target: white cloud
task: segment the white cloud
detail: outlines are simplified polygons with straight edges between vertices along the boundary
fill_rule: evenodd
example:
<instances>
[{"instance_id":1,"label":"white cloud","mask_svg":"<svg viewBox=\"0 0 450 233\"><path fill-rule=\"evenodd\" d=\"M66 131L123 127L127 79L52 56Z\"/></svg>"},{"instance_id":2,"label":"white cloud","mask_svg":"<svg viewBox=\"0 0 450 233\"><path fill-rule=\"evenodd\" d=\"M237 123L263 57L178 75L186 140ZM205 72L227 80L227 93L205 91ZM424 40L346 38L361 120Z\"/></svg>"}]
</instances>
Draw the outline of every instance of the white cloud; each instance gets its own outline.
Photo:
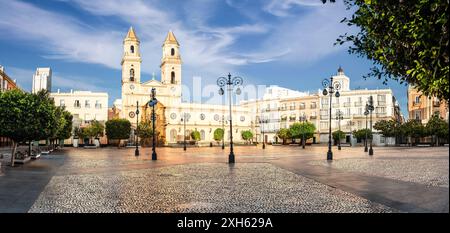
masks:
<instances>
[{"instance_id":1,"label":"white cloud","mask_svg":"<svg viewBox=\"0 0 450 233\"><path fill-rule=\"evenodd\" d=\"M332 47L333 42L338 35L348 30L346 26L338 23L346 11L342 3L322 5L319 0L292 0L274 1L261 5L259 11L278 12L273 15L283 16L278 20L269 21L263 17L256 17L250 22L244 22L226 26L212 26L209 21L218 9L217 2L201 0L180 3L185 15L176 10L171 11L160 6L164 2L112 0L108 1L92 0L75 0L66 2L93 15L103 17L112 17L135 27L141 42L143 60L142 71L148 74L158 73L161 54L161 45L169 29L173 30L181 45L181 53L184 64L183 74L209 76L214 77L224 73L233 72L241 66L256 63L264 63L280 60L295 62L314 61L337 51L343 47ZM43 50L43 57L78 62L101 64L114 69L120 69L120 61L122 53L122 41L128 27L95 26L66 14L48 11L31 4L12 0L13 1L2 1L2 6L10 11L3 11L0 15L0 29L14 38L30 41ZM291 14L291 8L308 5L304 12L293 17L284 17ZM254 43L242 47L240 38L258 35ZM251 1L236 2L228 0L229 5L245 11L244 5ZM144 75L143 79L150 75Z\"/></svg>"},{"instance_id":2,"label":"white cloud","mask_svg":"<svg viewBox=\"0 0 450 233\"><path fill-rule=\"evenodd\" d=\"M186 13L195 19L190 21L195 25L186 24L176 14L157 8L156 4L140 1L110 1L106 4L100 3L99 0L76 0L75 3L84 10L97 15L118 17L131 25L135 26L138 36L141 40L143 63L152 65L143 65L143 71L149 73L159 69L160 53L161 45L169 29L173 30L181 45L181 54L186 68L190 70L192 74L203 73L222 73L227 71L234 70L232 66L242 64L235 60L241 60L240 56L235 56L229 51L231 46L235 44L237 39L242 35L251 34L265 33L266 29L263 25L251 24L243 24L235 26L225 27L212 27L208 26L205 20L211 17L213 5L212 1L197 0L183 6ZM135 8L140 10L135 12ZM247 58L247 62L252 60Z\"/></svg>"},{"instance_id":3,"label":"white cloud","mask_svg":"<svg viewBox=\"0 0 450 233\"><path fill-rule=\"evenodd\" d=\"M346 11L343 3L337 3L333 4L326 4L320 7L315 7L307 12L302 14L298 17L283 21L271 34L271 36L265 40L263 47L270 48L269 51L288 51L290 52L281 58L286 61L295 63L314 62L326 56L336 52L344 50L346 46L333 46L335 40L342 34L351 30L347 25L340 23L341 20L350 13Z\"/></svg>"},{"instance_id":4,"label":"white cloud","mask_svg":"<svg viewBox=\"0 0 450 233\"><path fill-rule=\"evenodd\" d=\"M62 14L50 12L39 8L27 3L16 1L2 1L2 8L11 10L4 10L0 16L0 29L6 33L20 39L33 42L36 46L44 51L44 57L58 59L64 59L72 61L101 64L113 68L119 68L119 63L122 49L116 45L120 44L122 39L120 34L109 31L102 31L85 24L74 18Z\"/></svg>"},{"instance_id":5,"label":"white cloud","mask_svg":"<svg viewBox=\"0 0 450 233\"><path fill-rule=\"evenodd\" d=\"M265 5L263 9L269 13L279 17L291 16L290 10L295 7L301 6L314 7L323 5L323 3L319 0L272 0Z\"/></svg>"}]
</instances>

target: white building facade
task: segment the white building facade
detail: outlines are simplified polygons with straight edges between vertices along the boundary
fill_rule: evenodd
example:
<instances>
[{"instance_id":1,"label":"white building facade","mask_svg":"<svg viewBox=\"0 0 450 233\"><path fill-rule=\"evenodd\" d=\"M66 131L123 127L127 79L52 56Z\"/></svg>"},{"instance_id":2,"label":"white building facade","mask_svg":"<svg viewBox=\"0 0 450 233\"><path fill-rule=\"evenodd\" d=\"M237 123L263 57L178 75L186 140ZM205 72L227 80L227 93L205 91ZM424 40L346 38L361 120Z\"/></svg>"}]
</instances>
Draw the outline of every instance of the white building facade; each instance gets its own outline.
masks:
<instances>
[{"instance_id":1,"label":"white building facade","mask_svg":"<svg viewBox=\"0 0 450 233\"><path fill-rule=\"evenodd\" d=\"M55 105L63 107L73 115L73 127L82 127L89 124L92 120L96 120L104 124L108 119L108 93L100 92L83 91L79 91L61 92L59 91L55 93L50 93L50 97L54 99ZM72 137L64 142L68 144L71 143ZM106 139L102 139L101 142L106 144Z\"/></svg>"},{"instance_id":2,"label":"white building facade","mask_svg":"<svg viewBox=\"0 0 450 233\"><path fill-rule=\"evenodd\" d=\"M47 67L48 68L38 68L33 76L32 85L32 93L36 93L40 91L41 90L46 90L51 91L52 73L52 72L51 68Z\"/></svg>"},{"instance_id":3,"label":"white building facade","mask_svg":"<svg viewBox=\"0 0 450 233\"><path fill-rule=\"evenodd\" d=\"M316 126L316 131L311 143L328 143L330 95L324 96L320 89L315 93L305 93L283 88L268 88L263 98L259 100L245 101L241 102L241 106L249 108L251 113L254 118L257 138L258 141L262 141L262 131L264 131L266 143L280 143L281 139L277 138L277 132L283 128L287 128L294 123L306 120ZM372 113L372 127L377 121L394 119L401 122L401 116L400 109L391 89L365 90L350 90L350 78L345 75L343 69L339 68L337 74L333 76L333 81L341 83L340 98L332 97L331 132L339 130L339 122L336 118L336 112L341 110L343 118L340 122L340 129L346 134L346 138L340 143L347 143L353 145L360 143L351 133L355 130L364 129L366 126L365 106L370 96L372 96L374 103L374 110ZM374 134L373 143L377 145L395 144L390 138L386 139L375 130L373 128ZM370 128L370 122L368 121L367 127ZM370 115L366 118L370 121Z\"/></svg>"},{"instance_id":4,"label":"white building facade","mask_svg":"<svg viewBox=\"0 0 450 233\"><path fill-rule=\"evenodd\" d=\"M150 99L151 89L155 88L158 101L156 121L157 129L166 145L175 144L183 140L184 134L188 137L193 130L199 131L201 135L200 144L208 144L214 141L214 130L224 127L226 140L230 138L228 105L219 105L183 102L181 97L182 71L182 62L180 52L180 45L170 30L162 46L161 73L161 80L156 80L154 75L149 81L141 82L141 65L140 42L134 30L130 28L123 42L122 73L122 98L114 101L114 109L118 110L120 118L128 119L135 129L137 118L141 121L150 119L150 109L147 105ZM313 93L297 91L276 86L268 86L262 98L243 101L233 107L232 113L233 119L233 140L238 143L243 141L240 133L245 130L253 131L255 142L276 143L280 141L276 133L282 128L287 128L294 123L306 119L317 127L312 143L322 143L328 141L329 111L329 96L323 96L321 89ZM355 144L357 140L352 136L352 131L365 128L364 107L369 96L373 96L375 109L372 116L373 124L380 120L398 119L400 115L399 107L391 89L373 90L350 90L350 78L345 75L343 69L339 68L337 74L332 78L341 84L340 98L333 98L332 107L332 132L339 128L335 113L338 109L343 112L344 118L341 122L341 130L346 133L347 137L344 142ZM382 136L375 134L373 142L377 145L382 145L386 143ZM140 110L140 115L136 116L136 109Z\"/></svg>"},{"instance_id":5,"label":"white building facade","mask_svg":"<svg viewBox=\"0 0 450 233\"><path fill-rule=\"evenodd\" d=\"M340 129L346 134L346 138L340 143L348 143L353 145L361 142L352 136L352 132L355 130L365 129L367 124L367 128L370 128L370 114L366 116L364 114L366 104L371 96L373 100L374 109L372 113L372 126L378 121L383 120L400 120L400 109L395 97L391 89L384 89L370 90L366 89L358 90L350 90L350 79L344 73L343 69L339 67L337 74L333 76L333 80L341 84L339 99L333 96L331 104L332 109L331 118L331 132L335 131L339 129L339 120L337 120L337 114L340 110L343 119L340 122ZM329 95L326 96L320 95L320 122L319 127L320 137L320 141L328 141L330 97ZM373 144L378 145L383 145L395 143L385 138L374 129L372 128L373 132Z\"/></svg>"},{"instance_id":6,"label":"white building facade","mask_svg":"<svg viewBox=\"0 0 450 233\"><path fill-rule=\"evenodd\" d=\"M301 92L273 85L266 88L262 98L254 100L241 101L240 106L248 109L254 125L255 139L258 143L263 141L263 135L266 143L273 143L278 142L277 133L281 128L285 128L289 126L284 119L285 114L284 111L288 109L284 101L297 98L305 97L309 95L309 93Z\"/></svg>"}]
</instances>

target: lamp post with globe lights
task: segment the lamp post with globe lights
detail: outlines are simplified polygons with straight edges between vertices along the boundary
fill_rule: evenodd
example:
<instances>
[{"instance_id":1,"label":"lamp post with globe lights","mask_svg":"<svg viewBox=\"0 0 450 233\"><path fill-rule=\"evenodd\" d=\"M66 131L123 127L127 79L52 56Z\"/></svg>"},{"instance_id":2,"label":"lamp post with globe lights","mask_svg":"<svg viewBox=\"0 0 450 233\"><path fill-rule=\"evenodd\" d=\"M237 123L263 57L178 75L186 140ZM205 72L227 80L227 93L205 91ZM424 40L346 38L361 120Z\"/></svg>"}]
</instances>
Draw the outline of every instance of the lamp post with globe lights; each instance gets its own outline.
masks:
<instances>
[{"instance_id":1,"label":"lamp post with globe lights","mask_svg":"<svg viewBox=\"0 0 450 233\"><path fill-rule=\"evenodd\" d=\"M153 133L152 142L152 160L157 160L156 145L155 146L156 142L155 125L156 118L155 111L155 105L156 105L158 101L156 98L156 90L157 89L153 88L151 90L151 97L149 102L148 103L149 106L152 107L152 117L151 115L152 123L152 135Z\"/></svg>"},{"instance_id":2,"label":"lamp post with globe lights","mask_svg":"<svg viewBox=\"0 0 450 233\"><path fill-rule=\"evenodd\" d=\"M370 111L370 131L371 133L370 142L369 155L373 155L374 152L372 146L373 137L372 132L372 115L374 108L373 102L373 98L371 95L369 98L368 110Z\"/></svg>"},{"instance_id":3,"label":"lamp post with globe lights","mask_svg":"<svg viewBox=\"0 0 450 233\"><path fill-rule=\"evenodd\" d=\"M329 95L330 96L329 103L329 131L327 159L328 160L332 160L333 158L333 154L331 148L331 124L332 104L332 99L333 93L337 99L340 95L339 91L342 85L338 82L333 82L333 76L331 76L329 80L325 78L322 82L322 86L324 87L323 94L325 96Z\"/></svg>"},{"instance_id":4,"label":"lamp post with globe lights","mask_svg":"<svg viewBox=\"0 0 450 233\"><path fill-rule=\"evenodd\" d=\"M135 138L136 136L135 147L136 145L135 152L135 156L139 156L138 139L138 130L139 124L138 126L139 120L139 101L137 101L136 118L136 133Z\"/></svg>"},{"instance_id":5,"label":"lamp post with globe lights","mask_svg":"<svg viewBox=\"0 0 450 233\"><path fill-rule=\"evenodd\" d=\"M188 113L183 113L183 117L182 117L181 121L183 121L184 129L184 138L183 142L184 142L183 150L186 151L186 122L189 120L190 116Z\"/></svg>"},{"instance_id":6,"label":"lamp post with globe lights","mask_svg":"<svg viewBox=\"0 0 450 233\"><path fill-rule=\"evenodd\" d=\"M230 146L229 163L235 163L235 157L233 149L233 139L232 118L232 99L233 87L238 86L235 92L237 95L241 95L241 91L239 87L243 83L243 79L242 78L237 76L232 78L231 74L229 72L228 77L219 77L217 80L217 85L220 87L219 92L220 96L225 94L224 86L225 87L226 85L229 97L229 111L230 117L229 121L230 125Z\"/></svg>"},{"instance_id":7,"label":"lamp post with globe lights","mask_svg":"<svg viewBox=\"0 0 450 233\"><path fill-rule=\"evenodd\" d=\"M262 149L265 149L266 148L265 141L265 135L264 124L268 122L269 121L265 119L264 116L261 115L261 117L259 121L260 125L260 129L262 134Z\"/></svg>"},{"instance_id":8,"label":"lamp post with globe lights","mask_svg":"<svg viewBox=\"0 0 450 233\"><path fill-rule=\"evenodd\" d=\"M370 104L366 103L364 114L366 117L366 122L365 139L364 143L365 149L364 147L364 152L368 152L368 143L367 145L368 135L367 133L368 129L368 121L369 109L369 105Z\"/></svg>"}]
</instances>

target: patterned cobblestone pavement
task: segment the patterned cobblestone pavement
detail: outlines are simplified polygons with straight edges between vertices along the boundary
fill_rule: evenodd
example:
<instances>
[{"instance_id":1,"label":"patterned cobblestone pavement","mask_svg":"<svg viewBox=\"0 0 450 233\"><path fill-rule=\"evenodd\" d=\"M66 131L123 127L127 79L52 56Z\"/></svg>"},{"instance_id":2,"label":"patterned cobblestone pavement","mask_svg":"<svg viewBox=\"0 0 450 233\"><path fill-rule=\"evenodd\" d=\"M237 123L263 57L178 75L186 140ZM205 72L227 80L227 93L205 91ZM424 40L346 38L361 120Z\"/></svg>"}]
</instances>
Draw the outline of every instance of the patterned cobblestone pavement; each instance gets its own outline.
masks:
<instances>
[{"instance_id":1,"label":"patterned cobblestone pavement","mask_svg":"<svg viewBox=\"0 0 450 233\"><path fill-rule=\"evenodd\" d=\"M449 155L417 154L409 154L405 153L400 155L397 154L389 156L383 155L377 155L372 157L360 158L347 158L335 160L331 163L324 161L314 161L309 163L313 165L321 165L353 172L357 172L372 176L384 177L398 180L418 183L432 186L449 187Z\"/></svg>"},{"instance_id":2,"label":"patterned cobblestone pavement","mask_svg":"<svg viewBox=\"0 0 450 233\"><path fill-rule=\"evenodd\" d=\"M444 212L448 212L448 147L424 148L377 147L374 156L368 156L361 147L344 148L340 151L333 148L334 158L333 162L326 162L327 147L318 145L302 149L298 146L269 146L263 151L261 147L241 146L235 147L236 164L230 167L227 163L229 150L222 150L218 147L188 148L187 152L179 148L157 148L158 161L151 161L151 148L141 148L141 157L134 156L134 148L120 149L110 147L93 150L78 148L65 148L42 157L25 165L14 168L2 164L3 173L0 177L0 212L223 212Z\"/></svg>"},{"instance_id":3,"label":"patterned cobblestone pavement","mask_svg":"<svg viewBox=\"0 0 450 233\"><path fill-rule=\"evenodd\" d=\"M233 166L222 163L197 163L156 168L125 171L75 175L60 175L54 176L28 212L395 212L394 209L372 202L357 196L331 187L266 163L240 163Z\"/></svg>"}]
</instances>

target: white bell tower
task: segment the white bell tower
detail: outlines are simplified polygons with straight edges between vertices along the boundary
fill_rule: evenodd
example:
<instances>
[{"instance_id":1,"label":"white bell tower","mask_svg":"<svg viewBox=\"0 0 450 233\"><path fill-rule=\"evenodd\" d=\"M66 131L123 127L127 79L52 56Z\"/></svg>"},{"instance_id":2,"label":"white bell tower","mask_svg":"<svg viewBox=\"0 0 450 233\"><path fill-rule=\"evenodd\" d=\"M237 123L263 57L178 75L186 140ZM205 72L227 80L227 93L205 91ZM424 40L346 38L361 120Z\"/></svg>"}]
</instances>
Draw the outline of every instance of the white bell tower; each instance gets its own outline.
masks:
<instances>
[{"instance_id":1,"label":"white bell tower","mask_svg":"<svg viewBox=\"0 0 450 233\"><path fill-rule=\"evenodd\" d=\"M182 62L179 50L180 46L172 31L169 31L167 36L162 46L162 52L163 52L160 66L161 70L161 83L165 85L170 89L171 95L177 97L181 97L181 66Z\"/></svg>"},{"instance_id":2,"label":"white bell tower","mask_svg":"<svg viewBox=\"0 0 450 233\"><path fill-rule=\"evenodd\" d=\"M125 83L135 83L140 84L140 67L141 63L140 48L139 49L140 42L135 33L134 29L131 26L124 40L123 45L123 55L121 63L122 67L122 85Z\"/></svg>"}]
</instances>

